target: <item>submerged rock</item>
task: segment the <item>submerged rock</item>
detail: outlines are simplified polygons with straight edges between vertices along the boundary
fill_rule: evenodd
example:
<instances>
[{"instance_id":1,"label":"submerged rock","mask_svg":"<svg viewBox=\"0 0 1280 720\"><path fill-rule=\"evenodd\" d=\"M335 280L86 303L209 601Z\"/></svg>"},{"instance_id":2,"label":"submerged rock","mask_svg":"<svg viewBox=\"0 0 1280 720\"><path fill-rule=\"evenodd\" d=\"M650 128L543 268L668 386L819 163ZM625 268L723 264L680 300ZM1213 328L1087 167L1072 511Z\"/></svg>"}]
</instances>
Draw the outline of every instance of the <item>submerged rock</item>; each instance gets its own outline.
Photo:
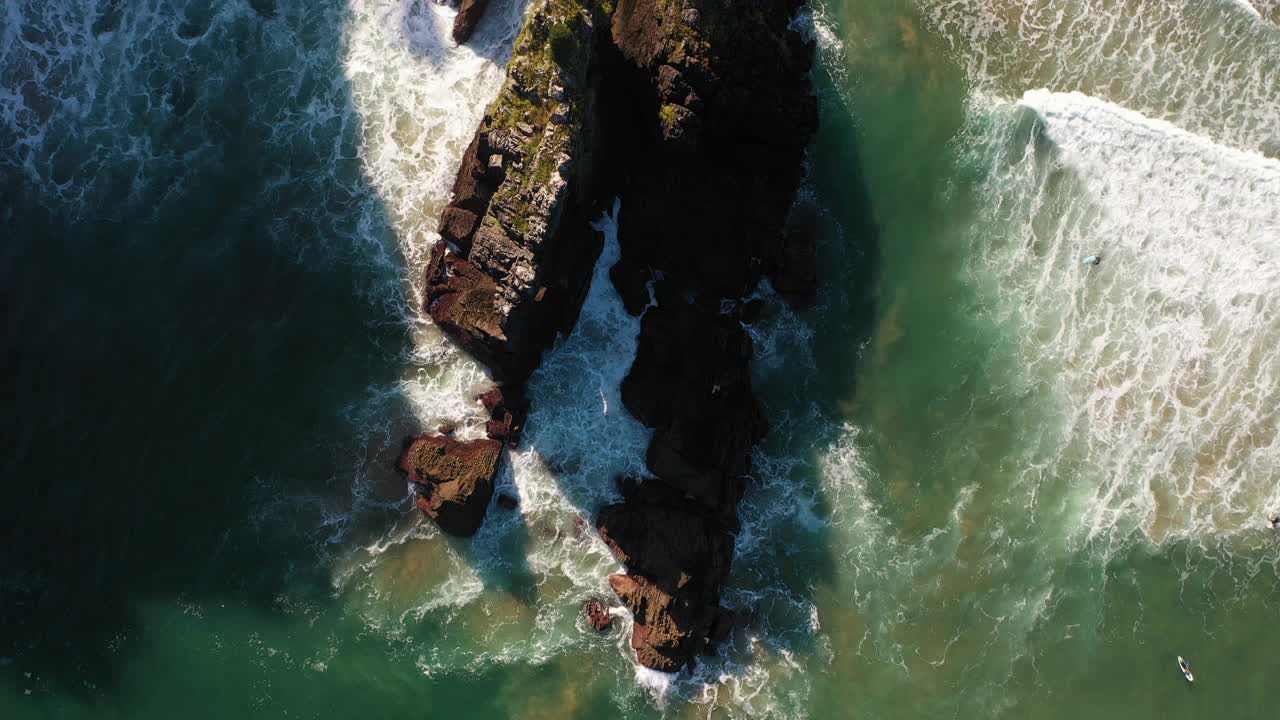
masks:
<instances>
[{"instance_id":1,"label":"submerged rock","mask_svg":"<svg viewBox=\"0 0 1280 720\"><path fill-rule=\"evenodd\" d=\"M498 469L502 443L489 439L462 441L442 436L424 435L408 440L397 462L397 466L415 485L417 491L416 506L449 534L461 537L472 536L481 525L494 490L494 478Z\"/></svg>"}]
</instances>

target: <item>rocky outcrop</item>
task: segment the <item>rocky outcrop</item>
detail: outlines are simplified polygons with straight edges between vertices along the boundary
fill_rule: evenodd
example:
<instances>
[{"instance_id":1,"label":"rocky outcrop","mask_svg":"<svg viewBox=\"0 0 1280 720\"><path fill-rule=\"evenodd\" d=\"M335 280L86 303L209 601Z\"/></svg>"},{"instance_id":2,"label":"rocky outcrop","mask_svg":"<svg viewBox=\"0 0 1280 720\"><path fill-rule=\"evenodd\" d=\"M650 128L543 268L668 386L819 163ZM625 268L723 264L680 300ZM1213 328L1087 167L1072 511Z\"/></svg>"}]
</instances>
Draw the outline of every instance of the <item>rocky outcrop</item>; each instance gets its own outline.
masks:
<instances>
[{"instance_id":1,"label":"rocky outcrop","mask_svg":"<svg viewBox=\"0 0 1280 720\"><path fill-rule=\"evenodd\" d=\"M740 320L760 316L759 302L733 315L722 312L723 300L742 300L767 276L779 291L802 300L812 295L817 280L811 236L782 233L800 178L803 154L817 123L817 102L807 75L815 48L788 28L796 4L758 0L619 0L611 22L612 47L603 55L608 90L603 101L611 118L625 119L628 143L611 146L610 170L620 178L623 209L618 230L624 256L610 275L629 312L644 312L636 358L621 390L627 410L655 430L645 458L654 478L627 486L622 503L601 509L598 528L628 572L610 578L611 586L635 617L632 644L642 665L661 670L677 671L727 635L733 616L719 606L720 590L728 575L738 523L737 504L750 481L752 446L764 436L766 424L754 398L750 380L751 341ZM658 305L648 308L651 285Z\"/></svg>"},{"instance_id":2,"label":"rocky outcrop","mask_svg":"<svg viewBox=\"0 0 1280 720\"><path fill-rule=\"evenodd\" d=\"M641 664L676 672L727 636L734 617L719 604L740 525L736 506L750 483L752 450L767 428L751 387L752 340L743 327L766 312L759 299L745 301L763 279L796 301L811 298L818 282L812 232L782 232L801 177L803 155L817 124L817 102L808 76L815 46L789 27L801 0L541 0L517 40L505 83L464 156L427 270L426 308L437 325L491 369L502 387L484 397L490 448L517 442L526 407L521 387L557 334L573 328L601 243L588 226L589 208L617 194L623 199L618 231L623 257L609 272L628 312L643 316L637 354L621 390L626 408L654 432L645 458L652 478L624 482L622 502L600 509L596 527L627 572L612 576L609 584L634 617L632 643ZM591 624L604 623L608 611L599 603L583 608Z\"/></svg>"},{"instance_id":3,"label":"rocky outcrop","mask_svg":"<svg viewBox=\"0 0 1280 720\"><path fill-rule=\"evenodd\" d=\"M528 409L528 402L522 385L496 385L479 397L480 401L490 417L486 424L486 432L487 436L515 447L518 443Z\"/></svg>"},{"instance_id":4,"label":"rocky outcrop","mask_svg":"<svg viewBox=\"0 0 1280 720\"><path fill-rule=\"evenodd\" d=\"M408 441L397 462L397 466L415 484L416 492L415 504L423 513L438 523L442 530L454 536L468 537L474 534L481 525L494 490L494 479L498 469L502 443L489 439L459 441L450 437L425 435Z\"/></svg>"},{"instance_id":5,"label":"rocky outcrop","mask_svg":"<svg viewBox=\"0 0 1280 720\"><path fill-rule=\"evenodd\" d=\"M477 530L493 492L493 479L502 445L516 446L529 408L522 385L559 333L569 333L579 312L602 241L589 227L594 147L597 142L595 99L597 33L591 12L579 0L542 0L532 11L516 41L506 80L463 156L451 198L438 223L440 238L432 250L426 273L426 309L435 324L491 369L499 384L478 399L489 414L484 430L489 439L463 443L441 436L416 438L408 444L398 464L419 487L416 505L453 535L471 535ZM488 0L463 0L454 27L454 39L461 43L471 34ZM515 498L504 496L498 502L514 510Z\"/></svg>"},{"instance_id":6,"label":"rocky outcrop","mask_svg":"<svg viewBox=\"0 0 1280 720\"><path fill-rule=\"evenodd\" d=\"M464 155L451 200L439 223L440 240L434 248L427 272L427 310L437 324L502 379L516 385L526 380L558 333L567 333L575 322L602 242L588 225L593 147L595 141L593 73L596 34L591 16L576 0L545 0L535 8L517 40L506 81Z\"/></svg>"},{"instance_id":7,"label":"rocky outcrop","mask_svg":"<svg viewBox=\"0 0 1280 720\"><path fill-rule=\"evenodd\" d=\"M636 358L622 385L622 398L629 411L644 424L655 429L646 454L647 466L661 481L698 502L710 519L731 531L738 528L736 508L750 471L752 446L765 434L765 422L752 393L749 369L753 344L738 319L720 314L718 305L672 302L651 309L643 316Z\"/></svg>"},{"instance_id":8,"label":"rocky outcrop","mask_svg":"<svg viewBox=\"0 0 1280 720\"><path fill-rule=\"evenodd\" d=\"M610 576L610 585L634 617L632 645L641 664L662 671L678 671L695 655L711 650L718 623L725 613L718 606L720 588L728 575L733 551L734 535L710 517L703 506L660 480L623 482L624 502L602 508L597 521L599 532L619 560L626 566L628 573Z\"/></svg>"},{"instance_id":9,"label":"rocky outcrop","mask_svg":"<svg viewBox=\"0 0 1280 720\"><path fill-rule=\"evenodd\" d=\"M489 0L461 0L452 30L452 37L455 43L461 44L467 41L474 32L489 3Z\"/></svg>"},{"instance_id":10,"label":"rocky outcrop","mask_svg":"<svg viewBox=\"0 0 1280 720\"><path fill-rule=\"evenodd\" d=\"M597 600L591 600L584 604L583 611L589 625L598 631L603 632L612 627L612 617L607 608L603 603Z\"/></svg>"},{"instance_id":11,"label":"rocky outcrop","mask_svg":"<svg viewBox=\"0 0 1280 720\"><path fill-rule=\"evenodd\" d=\"M617 148L620 154L613 166L624 174L624 217L619 232L626 262L661 270L669 283L704 296L736 297L749 293L761 277L787 277L789 291L812 292L794 282L810 276L793 268L808 265L813 250L802 242L790 243L781 231L801 176L803 155L817 125L817 101L808 75L816 46L788 27L799 3L761 0L618 0L610 29L616 51L609 76L611 117L629 118L632 141Z\"/></svg>"}]
</instances>

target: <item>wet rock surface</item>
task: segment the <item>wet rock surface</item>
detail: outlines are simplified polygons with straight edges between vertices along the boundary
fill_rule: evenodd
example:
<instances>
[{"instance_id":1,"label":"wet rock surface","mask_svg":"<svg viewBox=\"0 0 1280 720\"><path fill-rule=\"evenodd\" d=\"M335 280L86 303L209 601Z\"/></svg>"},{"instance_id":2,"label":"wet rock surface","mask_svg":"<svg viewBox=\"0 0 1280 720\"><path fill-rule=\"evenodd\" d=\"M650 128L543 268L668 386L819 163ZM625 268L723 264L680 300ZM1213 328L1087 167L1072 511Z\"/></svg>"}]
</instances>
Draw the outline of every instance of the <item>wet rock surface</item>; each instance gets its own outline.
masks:
<instances>
[{"instance_id":1,"label":"wet rock surface","mask_svg":"<svg viewBox=\"0 0 1280 720\"><path fill-rule=\"evenodd\" d=\"M752 447L764 436L767 427L749 381L752 343L741 322L760 318L762 301L742 302L767 277L788 297L811 298L817 284L812 235L782 232L801 177L803 154L817 125L817 103L808 74L815 46L788 27L799 3L733 2L726 0L619 0L611 22L611 43L602 54L610 90L603 99L611 117L626 119L629 144L608 147L622 188L623 209L618 230L624 258L610 275L629 312L644 312L636 357L621 389L625 406L637 419L655 430L645 457L652 479L624 482L624 502L601 509L597 521L600 532L628 573L610 577L611 586L635 617L632 645L642 665L675 672L727 637L733 616L719 605L739 526L737 503L750 484ZM647 307L650 279L658 306Z\"/></svg>"},{"instance_id":2,"label":"wet rock surface","mask_svg":"<svg viewBox=\"0 0 1280 720\"><path fill-rule=\"evenodd\" d=\"M428 264L426 309L436 324L504 381L523 383L557 335L570 333L586 293L602 240L590 227L592 148L596 143L593 63L596 35L590 13L575 0L544 0L535 7L516 43L506 82L465 152L455 180L452 197L439 222L440 237ZM551 98L553 89L566 100Z\"/></svg>"},{"instance_id":3,"label":"wet rock surface","mask_svg":"<svg viewBox=\"0 0 1280 720\"><path fill-rule=\"evenodd\" d=\"M750 455L753 444L765 435L765 420L756 404L750 381L751 338L735 318L720 314L717 306L693 303L660 305L643 316L636 358L622 385L622 398L629 412L655 431L645 456L649 468L661 481L697 501L704 511L725 527L737 529L736 507L751 467Z\"/></svg>"},{"instance_id":4,"label":"wet rock surface","mask_svg":"<svg viewBox=\"0 0 1280 720\"><path fill-rule=\"evenodd\" d=\"M798 3L693 0L682 4L697 20L690 24L678 10L682 5L659 0L620 0L612 19L611 34L617 54L612 57L609 87L620 90L611 99L611 116L633 119L632 142L619 147L617 166L624 175L622 194L626 211L619 232L626 260L663 271L668 281L698 294L735 298L750 292L761 277L803 274L790 266L807 263L802 243L788 249L782 229L801 177L803 155L817 126L817 99L808 76L816 46L788 27Z\"/></svg>"},{"instance_id":5,"label":"wet rock surface","mask_svg":"<svg viewBox=\"0 0 1280 720\"><path fill-rule=\"evenodd\" d=\"M623 258L609 272L629 314L643 315L637 353L621 390L625 407L655 432L645 455L651 478L623 482L623 501L598 510L596 528L627 571L610 577L611 588L635 618L631 643L641 664L664 671L679 671L727 637L734 616L719 605L739 526L737 504L751 483L751 451L768 426L751 387L752 341L743 326L768 312L754 293L764 278L789 299L811 300L817 284L814 235L803 228L784 228L801 179L803 155L817 126L817 100L809 77L815 46L791 27L801 2L756 0L621 0L609 5L582 0L544 0L535 6L513 52L506 85L492 105L463 159L427 270L427 310L437 325L492 370L501 387L483 396L490 447L517 443L527 407L521 388L557 335L572 331L601 245L587 223L615 194L623 200L618 229ZM609 616L598 601L583 608L593 627Z\"/></svg>"},{"instance_id":6,"label":"wet rock surface","mask_svg":"<svg viewBox=\"0 0 1280 720\"><path fill-rule=\"evenodd\" d=\"M583 611L589 625L598 631L602 632L606 631L612 627L612 617L608 610L607 606L595 599L584 604Z\"/></svg>"},{"instance_id":7,"label":"wet rock surface","mask_svg":"<svg viewBox=\"0 0 1280 720\"><path fill-rule=\"evenodd\" d=\"M488 5L490 0L461 0L452 30L452 37L455 42L461 44L466 42L475 31Z\"/></svg>"},{"instance_id":8,"label":"wet rock surface","mask_svg":"<svg viewBox=\"0 0 1280 720\"><path fill-rule=\"evenodd\" d=\"M486 433L488 437L506 443L512 447L517 447L529 406L522 384L496 385L480 396L480 401L490 417L486 424Z\"/></svg>"},{"instance_id":9,"label":"wet rock surface","mask_svg":"<svg viewBox=\"0 0 1280 720\"><path fill-rule=\"evenodd\" d=\"M396 465L415 486L415 505L447 533L459 537L470 537L481 525L494 490L494 481L499 465L502 443L489 439L459 441L447 436L425 435L408 439Z\"/></svg>"}]
</instances>

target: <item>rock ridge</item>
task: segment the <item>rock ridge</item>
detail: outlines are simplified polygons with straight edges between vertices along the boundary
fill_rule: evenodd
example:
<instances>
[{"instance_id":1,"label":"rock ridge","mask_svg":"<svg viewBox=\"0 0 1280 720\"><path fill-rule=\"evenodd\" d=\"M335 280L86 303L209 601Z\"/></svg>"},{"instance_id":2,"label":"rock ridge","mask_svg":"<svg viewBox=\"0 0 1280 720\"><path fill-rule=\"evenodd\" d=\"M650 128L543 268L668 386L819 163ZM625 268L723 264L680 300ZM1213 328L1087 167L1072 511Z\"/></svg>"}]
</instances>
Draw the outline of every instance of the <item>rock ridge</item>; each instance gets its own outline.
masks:
<instances>
[{"instance_id":1,"label":"rock ridge","mask_svg":"<svg viewBox=\"0 0 1280 720\"><path fill-rule=\"evenodd\" d=\"M609 274L629 313L642 316L637 354L621 388L626 409L655 432L645 455L650 477L621 479L622 501L599 509L596 527L626 572L609 577L610 586L634 618L631 643L642 665L675 672L715 649L732 631L734 615L719 604L740 527L738 503L751 484L753 449L768 427L751 385L752 339L743 326L758 317L762 300L750 299L763 279L793 303L808 303L817 288L813 238L783 229L802 176L804 154L817 127L817 101L809 75L816 46L794 29L797 0L540 0L517 39L506 81L465 152L426 272L426 311L444 332L491 369L502 390L483 402L490 415L484 446L449 445L432 435L410 441L400 465L412 477L429 478L424 511L441 523L450 507L442 488L466 485L436 478L431 453L482 455L518 440L525 408L523 385L557 335L572 331L602 245L588 223L605 199L620 196L619 237L623 255ZM589 623L601 627L608 612L596 599L583 606ZM475 481L474 503L487 507L493 486ZM473 464L436 462L446 469L471 468Z\"/></svg>"},{"instance_id":2,"label":"rock ridge","mask_svg":"<svg viewBox=\"0 0 1280 720\"><path fill-rule=\"evenodd\" d=\"M489 415L484 427L488 440L458 443L440 434L411 437L397 466L415 481L416 505L448 534L468 537L480 526L492 496L497 454L504 444L516 447L528 408L523 385L557 335L570 332L580 310L602 242L589 226L594 150L597 140L595 104L595 22L588 8L575 0L543 0L535 5L517 38L504 84L464 153L449 202L442 214L426 272L425 309L438 327L489 368L498 384L478 399ZM467 458L481 449L495 454L484 482L474 477ZM484 2L464 2L457 19L483 10ZM431 474L420 469L426 448L437 454Z\"/></svg>"},{"instance_id":3,"label":"rock ridge","mask_svg":"<svg viewBox=\"0 0 1280 720\"><path fill-rule=\"evenodd\" d=\"M737 504L750 485L752 448L766 433L766 421L755 399L751 381L752 342L742 323L746 299L765 278L792 301L808 302L817 287L811 238L784 235L783 227L800 181L804 154L817 125L817 102L809 76L816 46L791 28L799 2L708 0L619 0L611 22L611 44L603 54L607 82L602 102L611 118L628 118L628 143L610 147L609 171L619 179L623 208L618 228L623 257L610 274L630 313L644 312L636 357L622 387L623 403L636 418L655 430L645 457L652 478L625 481L623 502L600 509L597 525L627 573L610 577L611 586L635 617L632 644L642 665L675 672L716 647L732 629L733 614L720 606L720 591L728 577L739 522ZM649 286L658 300L649 307Z\"/></svg>"}]
</instances>

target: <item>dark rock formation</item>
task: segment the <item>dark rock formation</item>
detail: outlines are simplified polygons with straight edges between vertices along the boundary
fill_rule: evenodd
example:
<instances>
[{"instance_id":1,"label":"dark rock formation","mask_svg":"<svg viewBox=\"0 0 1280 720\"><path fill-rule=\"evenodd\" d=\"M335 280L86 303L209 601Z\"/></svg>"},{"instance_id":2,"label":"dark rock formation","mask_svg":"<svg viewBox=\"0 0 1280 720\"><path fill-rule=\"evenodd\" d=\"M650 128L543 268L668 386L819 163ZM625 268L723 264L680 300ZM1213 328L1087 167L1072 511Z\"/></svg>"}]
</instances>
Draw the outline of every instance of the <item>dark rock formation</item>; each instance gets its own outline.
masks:
<instances>
[{"instance_id":1,"label":"dark rock formation","mask_svg":"<svg viewBox=\"0 0 1280 720\"><path fill-rule=\"evenodd\" d=\"M728 575L733 549L734 536L710 518L703 507L661 481L653 480L624 483L624 502L602 508L598 518L599 533L628 571L627 575L613 575L609 583L635 618L632 643L641 664L662 671L678 671L694 655L709 650L713 628L721 612L718 606L720 587Z\"/></svg>"},{"instance_id":2,"label":"dark rock formation","mask_svg":"<svg viewBox=\"0 0 1280 720\"><path fill-rule=\"evenodd\" d=\"M611 628L613 620L606 606L601 602L597 600L592 600L584 604L583 612L589 624L598 631L603 632Z\"/></svg>"},{"instance_id":3,"label":"dark rock formation","mask_svg":"<svg viewBox=\"0 0 1280 720\"><path fill-rule=\"evenodd\" d=\"M672 304L652 308L643 317L635 362L622 385L622 400L630 412L645 425L656 429L645 457L650 470L666 484L697 500L715 521L728 528L737 530L736 506L744 487L743 478L749 474L751 447L764 435L765 423L752 394L749 367L753 347L750 338L736 319L719 313L717 304Z\"/></svg>"},{"instance_id":4,"label":"dark rock formation","mask_svg":"<svg viewBox=\"0 0 1280 720\"><path fill-rule=\"evenodd\" d=\"M764 301L760 299L752 299L742 304L739 310L739 318L744 325L753 325L760 320L764 310Z\"/></svg>"},{"instance_id":5,"label":"dark rock formation","mask_svg":"<svg viewBox=\"0 0 1280 720\"><path fill-rule=\"evenodd\" d=\"M416 503L449 533L468 536L477 530L493 492L493 478L502 444L516 446L529 407L522 386L558 333L570 332L586 293L602 241L589 227L595 130L596 32L591 12L577 0L543 0L533 9L516 42L505 83L463 156L450 201L439 221L440 241L433 247L426 274L426 309L438 326L490 368L500 383L480 398L489 415L486 440L461 443L446 437L420 437L407 446L398 464L422 489ZM454 29L455 40L463 42L473 29L488 0L463 0ZM513 498L501 497L499 503L513 507Z\"/></svg>"},{"instance_id":6,"label":"dark rock formation","mask_svg":"<svg viewBox=\"0 0 1280 720\"><path fill-rule=\"evenodd\" d=\"M558 333L569 333L578 315L602 241L589 226L594 111L593 64L596 37L590 14L575 0L546 0L535 8L516 43L506 82L465 153L450 202L440 220L441 241L434 247L427 274L427 309L434 321L502 379L516 385L527 378Z\"/></svg>"},{"instance_id":7,"label":"dark rock formation","mask_svg":"<svg viewBox=\"0 0 1280 720\"><path fill-rule=\"evenodd\" d=\"M271 19L275 17L277 10L275 0L249 0L250 5L263 19Z\"/></svg>"},{"instance_id":8,"label":"dark rock formation","mask_svg":"<svg viewBox=\"0 0 1280 720\"><path fill-rule=\"evenodd\" d=\"M619 228L623 259L610 275L629 312L638 313L648 304L647 281L655 278L657 307L645 310L636 358L621 390L627 410L655 431L645 458L654 479L628 485L624 502L600 510L598 528L628 572L610 577L612 587L636 618L632 643L642 664L659 670L676 671L727 635L733 616L719 606L720 590L730 567L739 501L750 479L752 446L764 435L765 425L750 385L751 342L739 319L760 317L761 307L722 315L721 300L745 298L767 276L781 292L802 299L812 294L816 281L812 234L782 232L801 174L803 154L817 125L817 103L808 74L815 48L787 27L798 3L730 0L619 0L610 25L613 43L602 51L607 90L602 101L610 117L626 123L627 142L610 144L609 172L619 178L623 205Z\"/></svg>"},{"instance_id":9,"label":"dark rock formation","mask_svg":"<svg viewBox=\"0 0 1280 720\"><path fill-rule=\"evenodd\" d=\"M612 283L622 299L626 310L632 315L639 315L651 301L648 285L653 279L650 269L632 261L621 259L610 268L610 277Z\"/></svg>"},{"instance_id":10,"label":"dark rock formation","mask_svg":"<svg viewBox=\"0 0 1280 720\"><path fill-rule=\"evenodd\" d=\"M773 287L797 305L809 305L814 299L818 286L816 247L819 219L811 209L807 212L796 212L791 215L784 238L782 260L777 267L773 279Z\"/></svg>"},{"instance_id":11,"label":"dark rock formation","mask_svg":"<svg viewBox=\"0 0 1280 720\"><path fill-rule=\"evenodd\" d=\"M461 44L467 41L474 32L489 3L489 0L461 0L452 30L452 37L455 43Z\"/></svg>"},{"instance_id":12,"label":"dark rock formation","mask_svg":"<svg viewBox=\"0 0 1280 720\"><path fill-rule=\"evenodd\" d=\"M518 499L511 495L503 493L498 496L496 503L499 507L508 510L514 510L518 508Z\"/></svg>"},{"instance_id":13,"label":"dark rock formation","mask_svg":"<svg viewBox=\"0 0 1280 720\"><path fill-rule=\"evenodd\" d=\"M741 323L756 321L764 312L761 301L743 302L766 277L786 296L805 301L816 287L813 232L784 226L801 177L803 155L817 124L817 103L809 77L815 46L788 27L802 0L617 0L616 6L591 0L541 0L517 40L506 83L466 151L427 271L427 309L435 323L491 369L502 387L484 395L491 447L516 442L527 406L520 388L558 334L572 330L601 244L588 226L589 208L618 193L622 199L619 233L623 257L609 273L630 314L644 313L636 358L622 388L624 405L655 432L645 458L654 478L624 483L623 502L600 509L596 526L627 572L610 578L610 585L635 618L632 645L644 666L677 671L727 636L734 617L718 605L739 527L737 504L750 481L752 448L766 430L749 381L752 344ZM608 614L599 603L583 608L594 625Z\"/></svg>"},{"instance_id":14,"label":"dark rock formation","mask_svg":"<svg viewBox=\"0 0 1280 720\"><path fill-rule=\"evenodd\" d=\"M416 505L446 532L459 537L470 537L479 528L494 490L494 480L498 467L502 444L496 440L485 439L463 442L449 437L424 435L408 441L397 462L397 467L407 474L418 490Z\"/></svg>"},{"instance_id":15,"label":"dark rock formation","mask_svg":"<svg viewBox=\"0 0 1280 720\"><path fill-rule=\"evenodd\" d=\"M490 413L490 419L486 424L486 433L489 437L506 443L513 447L517 445L528 410L528 401L524 394L523 385L496 385L479 397L483 407Z\"/></svg>"},{"instance_id":16,"label":"dark rock formation","mask_svg":"<svg viewBox=\"0 0 1280 720\"><path fill-rule=\"evenodd\" d=\"M816 48L787 27L798 4L763 0L618 0L611 30L616 52L607 71L610 118L630 119L629 142L610 148L620 154L613 164L623 176L623 215L619 233L626 261L663 271L667 281L704 296L737 297L748 293L760 278L796 274L788 266L806 262L803 243L789 249L781 232L801 176L803 154L817 125L817 100L807 74Z\"/></svg>"}]
</instances>

